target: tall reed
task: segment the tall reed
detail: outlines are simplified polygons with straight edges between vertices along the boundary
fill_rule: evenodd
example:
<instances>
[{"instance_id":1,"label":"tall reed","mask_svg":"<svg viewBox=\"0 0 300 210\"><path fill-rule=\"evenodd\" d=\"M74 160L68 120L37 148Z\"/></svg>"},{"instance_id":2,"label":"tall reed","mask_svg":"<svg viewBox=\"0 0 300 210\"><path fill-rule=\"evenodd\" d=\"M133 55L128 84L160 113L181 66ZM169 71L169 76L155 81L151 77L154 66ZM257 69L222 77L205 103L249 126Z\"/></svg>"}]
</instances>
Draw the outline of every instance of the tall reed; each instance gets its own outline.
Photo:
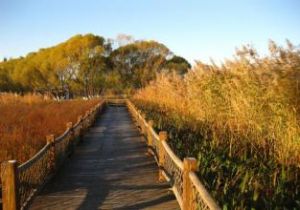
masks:
<instances>
[{"instance_id":1,"label":"tall reed","mask_svg":"<svg viewBox=\"0 0 300 210\"><path fill-rule=\"evenodd\" d=\"M172 147L182 156L192 155L198 157L200 168L199 174L213 194L225 208L234 209L249 209L253 208L262 209L294 209L300 208L300 133L299 122L300 100L300 50L287 41L287 47L279 47L273 42L269 42L270 56L260 57L253 48L246 46L238 49L234 59L225 61L222 65L213 64L209 65L199 62L195 66L184 78L176 75L160 75L156 81L136 94L133 99L136 104L147 113L148 118L154 119L158 129L169 129Z\"/></svg>"}]
</instances>

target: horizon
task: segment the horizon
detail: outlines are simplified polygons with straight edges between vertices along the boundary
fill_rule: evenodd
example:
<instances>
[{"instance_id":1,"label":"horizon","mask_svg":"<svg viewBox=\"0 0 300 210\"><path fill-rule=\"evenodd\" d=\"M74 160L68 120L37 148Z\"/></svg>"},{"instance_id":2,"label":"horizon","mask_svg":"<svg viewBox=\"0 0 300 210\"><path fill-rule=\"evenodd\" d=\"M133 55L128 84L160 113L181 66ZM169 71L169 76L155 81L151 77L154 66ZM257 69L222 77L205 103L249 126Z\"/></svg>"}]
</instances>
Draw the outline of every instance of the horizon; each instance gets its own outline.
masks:
<instances>
[{"instance_id":1,"label":"horizon","mask_svg":"<svg viewBox=\"0 0 300 210\"><path fill-rule=\"evenodd\" d=\"M74 35L91 33L106 38L114 38L121 34L131 35L137 40L154 40L165 45L174 53L185 58L193 64L196 59L207 63L211 58L218 63L227 58L231 59L235 52L235 48L248 44L252 45L262 56L268 53L268 40L272 40L280 45L284 45L287 38L295 45L299 44L300 31L297 22L300 18L296 8L300 8L300 2L296 1L252 1L248 0L243 2L225 1L198 2L194 1L184 2L167 0L161 3L157 0L140 2L133 0L124 2L117 0L112 2L107 0L99 2L94 0L75 3L69 0L63 2L55 1L50 2L33 0L22 2L4 0L0 1L0 22L2 26L0 30L0 60L25 56L31 52L35 52L42 48L50 47L65 41Z\"/></svg>"}]
</instances>

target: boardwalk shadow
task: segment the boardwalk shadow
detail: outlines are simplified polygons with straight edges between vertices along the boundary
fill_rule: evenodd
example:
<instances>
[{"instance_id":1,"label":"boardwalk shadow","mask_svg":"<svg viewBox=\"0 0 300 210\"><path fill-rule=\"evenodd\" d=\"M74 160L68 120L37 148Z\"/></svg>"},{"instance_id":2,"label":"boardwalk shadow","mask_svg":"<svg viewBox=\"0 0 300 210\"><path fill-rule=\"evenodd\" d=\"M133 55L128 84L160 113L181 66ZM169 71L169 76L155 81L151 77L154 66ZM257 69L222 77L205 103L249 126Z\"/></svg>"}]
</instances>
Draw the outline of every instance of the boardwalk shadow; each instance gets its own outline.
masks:
<instances>
[{"instance_id":1,"label":"boardwalk shadow","mask_svg":"<svg viewBox=\"0 0 300 210\"><path fill-rule=\"evenodd\" d=\"M126 200L126 191L130 192L131 191L136 191L134 190L143 191L157 189L166 189L166 185L146 185L142 186L136 185L125 186L125 185L112 186L108 184L109 185L104 185L110 189L106 191L101 194L100 195L98 191L95 192L94 190L89 191L85 199L78 208L75 209L79 210L83 210L102 209L102 208L101 207L106 198L105 194L106 194L106 196L109 191L124 191L125 198ZM128 210L140 209L152 207L161 204L174 200L174 196L170 191L169 194L158 196L157 195L154 199L151 197L146 197L140 200L135 200L135 202L129 205L128 206L128 202L122 202L124 198L117 198L113 201L114 202L104 206L110 206L115 205L115 208L105 207L103 209ZM99 196L94 196L97 195Z\"/></svg>"},{"instance_id":2,"label":"boardwalk shadow","mask_svg":"<svg viewBox=\"0 0 300 210\"><path fill-rule=\"evenodd\" d=\"M156 205L164 203L169 201L174 200L174 196L170 194L171 195L167 195L154 199L145 201L135 204L122 207L116 208L114 209L117 210L129 210L140 209L152 207L156 206Z\"/></svg>"}]
</instances>

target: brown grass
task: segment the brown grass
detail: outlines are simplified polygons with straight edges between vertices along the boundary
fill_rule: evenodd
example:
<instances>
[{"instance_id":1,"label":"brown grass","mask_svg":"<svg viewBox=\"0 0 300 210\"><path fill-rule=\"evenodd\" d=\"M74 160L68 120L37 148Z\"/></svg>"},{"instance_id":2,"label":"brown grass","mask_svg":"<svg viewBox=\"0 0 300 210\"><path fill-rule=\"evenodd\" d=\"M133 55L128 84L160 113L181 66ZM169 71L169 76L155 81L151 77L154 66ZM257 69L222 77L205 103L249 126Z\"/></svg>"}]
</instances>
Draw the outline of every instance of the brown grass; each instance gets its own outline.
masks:
<instances>
[{"instance_id":1,"label":"brown grass","mask_svg":"<svg viewBox=\"0 0 300 210\"><path fill-rule=\"evenodd\" d=\"M23 97L10 94L1 94L0 99L0 162L5 160L14 159L18 160L19 162L23 162L29 159L40 149L46 144L46 135L53 134L57 136L64 132L67 122L71 122L75 123L80 115L84 115L87 110L96 105L99 100L87 100L89 101L77 100L65 101L61 102L43 99L43 97L35 95L28 95Z\"/></svg>"}]
</instances>

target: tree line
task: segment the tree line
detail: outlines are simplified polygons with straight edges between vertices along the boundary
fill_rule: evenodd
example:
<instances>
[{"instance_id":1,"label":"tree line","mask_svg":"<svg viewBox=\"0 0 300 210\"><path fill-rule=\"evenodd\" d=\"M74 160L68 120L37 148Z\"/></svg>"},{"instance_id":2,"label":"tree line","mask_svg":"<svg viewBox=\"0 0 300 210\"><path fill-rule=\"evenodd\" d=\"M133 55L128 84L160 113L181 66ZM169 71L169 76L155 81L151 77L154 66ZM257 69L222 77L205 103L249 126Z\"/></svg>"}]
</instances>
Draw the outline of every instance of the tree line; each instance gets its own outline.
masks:
<instances>
[{"instance_id":1,"label":"tree line","mask_svg":"<svg viewBox=\"0 0 300 210\"><path fill-rule=\"evenodd\" d=\"M119 93L125 93L145 86L152 80L156 78L157 73L164 72L174 72L181 75L185 74L191 66L184 58L175 55L164 45L155 41L137 41L131 40L116 47L113 41L93 34L77 35L72 37L66 41L50 48L41 49L37 52L32 52L21 58L4 59L0 64L0 92L16 92L21 93L32 92L49 93L55 95L67 90L73 95L88 96L102 93L107 91L111 91Z\"/></svg>"}]
</instances>

